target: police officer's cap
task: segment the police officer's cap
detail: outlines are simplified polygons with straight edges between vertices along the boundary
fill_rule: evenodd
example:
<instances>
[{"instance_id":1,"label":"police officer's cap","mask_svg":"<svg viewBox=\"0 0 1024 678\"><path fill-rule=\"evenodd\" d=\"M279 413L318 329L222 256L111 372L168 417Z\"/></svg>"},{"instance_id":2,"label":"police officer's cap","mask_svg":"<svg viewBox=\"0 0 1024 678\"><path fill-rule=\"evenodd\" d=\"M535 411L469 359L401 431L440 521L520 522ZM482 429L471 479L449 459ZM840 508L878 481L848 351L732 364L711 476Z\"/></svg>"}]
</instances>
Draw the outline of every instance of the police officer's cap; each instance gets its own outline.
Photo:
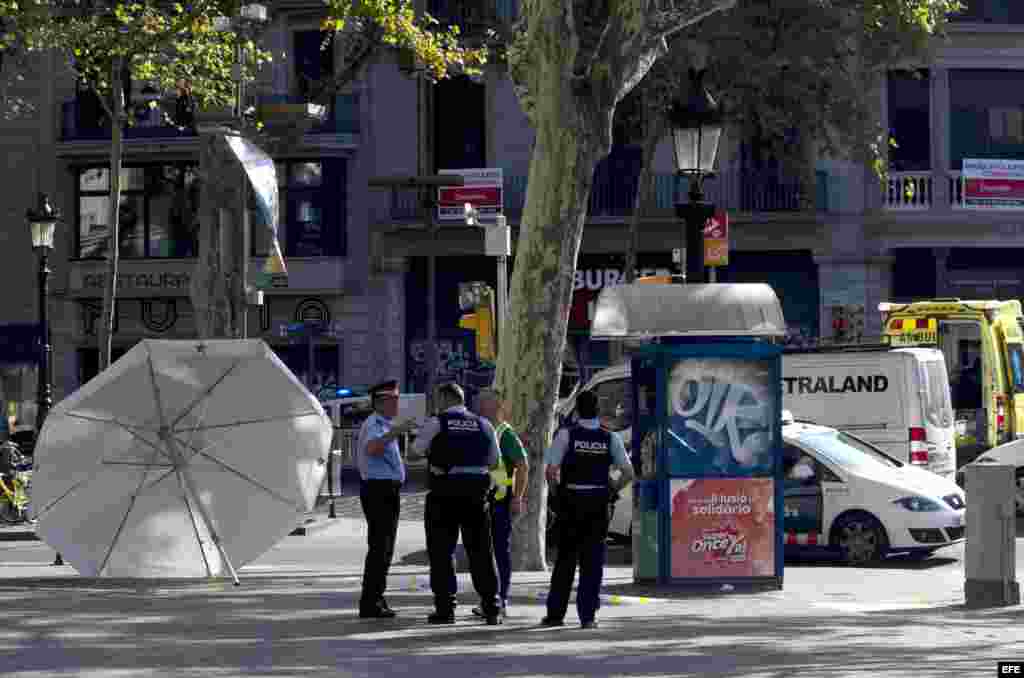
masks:
<instances>
[{"instance_id":1,"label":"police officer's cap","mask_svg":"<svg viewBox=\"0 0 1024 678\"><path fill-rule=\"evenodd\" d=\"M454 382L453 382L443 384L438 387L438 393L442 394L458 401L459 402L465 402L465 396L464 391L460 385Z\"/></svg>"},{"instance_id":2,"label":"police officer's cap","mask_svg":"<svg viewBox=\"0 0 1024 678\"><path fill-rule=\"evenodd\" d=\"M398 379L389 379L372 386L369 391L372 398L376 398L382 395L393 394L398 388Z\"/></svg>"}]
</instances>

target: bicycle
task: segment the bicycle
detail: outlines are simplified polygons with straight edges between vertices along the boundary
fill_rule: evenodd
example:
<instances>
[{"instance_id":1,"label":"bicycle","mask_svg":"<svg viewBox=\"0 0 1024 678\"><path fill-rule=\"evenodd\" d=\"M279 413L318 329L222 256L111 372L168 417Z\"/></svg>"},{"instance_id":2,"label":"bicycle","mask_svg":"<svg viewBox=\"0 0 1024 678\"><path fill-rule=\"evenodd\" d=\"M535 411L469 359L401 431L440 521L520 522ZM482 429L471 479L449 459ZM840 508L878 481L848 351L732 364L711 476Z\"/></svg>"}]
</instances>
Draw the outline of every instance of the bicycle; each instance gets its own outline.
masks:
<instances>
[{"instance_id":1,"label":"bicycle","mask_svg":"<svg viewBox=\"0 0 1024 678\"><path fill-rule=\"evenodd\" d=\"M17 524L29 521L29 504L32 469L32 461L26 461L17 450L8 450L8 472L0 473L0 523Z\"/></svg>"}]
</instances>

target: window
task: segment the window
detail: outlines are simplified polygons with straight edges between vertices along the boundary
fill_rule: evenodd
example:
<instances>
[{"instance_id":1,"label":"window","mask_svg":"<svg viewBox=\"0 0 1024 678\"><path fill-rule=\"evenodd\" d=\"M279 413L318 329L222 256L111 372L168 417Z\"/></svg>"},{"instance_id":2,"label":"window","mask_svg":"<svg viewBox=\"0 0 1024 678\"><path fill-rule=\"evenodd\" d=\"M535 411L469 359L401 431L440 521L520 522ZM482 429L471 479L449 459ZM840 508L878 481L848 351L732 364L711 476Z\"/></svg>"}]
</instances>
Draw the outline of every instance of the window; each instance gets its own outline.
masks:
<instances>
[{"instance_id":1,"label":"window","mask_svg":"<svg viewBox=\"0 0 1024 678\"><path fill-rule=\"evenodd\" d=\"M888 118L890 133L897 146L889 148L889 158L893 169L897 171L918 171L930 169L930 79L928 70L911 72L890 72L888 78Z\"/></svg>"},{"instance_id":2,"label":"window","mask_svg":"<svg viewBox=\"0 0 1024 678\"><path fill-rule=\"evenodd\" d=\"M294 57L296 88L298 96L305 102L318 95L321 80L334 76L333 54L334 50L333 32L322 32L318 30L307 30L294 32Z\"/></svg>"},{"instance_id":3,"label":"window","mask_svg":"<svg viewBox=\"0 0 1024 678\"><path fill-rule=\"evenodd\" d=\"M950 425L953 419L953 413L950 398L949 380L944 360L934 360L918 363L918 375L924 395L923 405L925 416L929 423L937 427Z\"/></svg>"},{"instance_id":4,"label":"window","mask_svg":"<svg viewBox=\"0 0 1024 678\"><path fill-rule=\"evenodd\" d=\"M799 435L800 442L815 450L834 464L854 468L872 468L886 471L891 468L897 468L903 465L886 455L871 445L845 432L831 431L810 431L804 432Z\"/></svg>"},{"instance_id":5,"label":"window","mask_svg":"<svg viewBox=\"0 0 1024 678\"><path fill-rule=\"evenodd\" d=\"M154 165L122 167L119 218L119 251L122 258L194 257L197 249L199 191L195 166L186 164ZM79 169L77 182L78 240L76 249L78 258L106 258L109 247L110 171L105 167Z\"/></svg>"},{"instance_id":6,"label":"window","mask_svg":"<svg viewBox=\"0 0 1024 678\"><path fill-rule=\"evenodd\" d=\"M961 3L965 6L964 11L950 16L951 20L956 22L1011 24L1019 24L1024 23L1024 7L1019 0L965 0Z\"/></svg>"},{"instance_id":7,"label":"window","mask_svg":"<svg viewBox=\"0 0 1024 678\"><path fill-rule=\"evenodd\" d=\"M1007 343L1007 348L1009 355L1010 374L1014 391L1014 393L1024 393L1024 352L1020 343Z\"/></svg>"},{"instance_id":8,"label":"window","mask_svg":"<svg viewBox=\"0 0 1024 678\"><path fill-rule=\"evenodd\" d=\"M343 159L325 159L323 160L281 161L276 163L279 186L279 222L278 239L286 257L344 256L346 248L344 221L345 207L345 167ZM254 200L250 192L250 221L252 228L252 255L266 257L269 253L269 237L266 229L260 227Z\"/></svg>"},{"instance_id":9,"label":"window","mask_svg":"<svg viewBox=\"0 0 1024 678\"><path fill-rule=\"evenodd\" d=\"M1024 72L1013 70L979 69L958 69L950 71L950 126L949 135L952 169L960 169L963 158L1019 158L1024 151Z\"/></svg>"}]
</instances>

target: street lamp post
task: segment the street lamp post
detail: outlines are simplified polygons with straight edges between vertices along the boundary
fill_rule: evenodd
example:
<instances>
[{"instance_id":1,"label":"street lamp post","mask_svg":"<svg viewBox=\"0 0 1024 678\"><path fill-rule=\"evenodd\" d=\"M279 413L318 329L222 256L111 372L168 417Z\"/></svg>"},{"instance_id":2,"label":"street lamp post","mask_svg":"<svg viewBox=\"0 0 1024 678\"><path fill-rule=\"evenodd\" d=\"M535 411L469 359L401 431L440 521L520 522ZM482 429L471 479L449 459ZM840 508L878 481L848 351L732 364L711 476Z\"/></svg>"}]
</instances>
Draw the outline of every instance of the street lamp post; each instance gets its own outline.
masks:
<instances>
[{"instance_id":1,"label":"street lamp post","mask_svg":"<svg viewBox=\"0 0 1024 678\"><path fill-rule=\"evenodd\" d=\"M689 203L676 203L676 215L685 221L684 240L686 256L682 263L687 283L705 283L704 268L703 235L705 223L714 216L715 206L705 201L703 186L704 178L713 174L714 166L722 131L722 114L717 104L702 84L704 71L691 68L689 72L690 82L690 94L686 102L677 101L669 110L669 119L672 126L674 151L678 175L690 177L688 195Z\"/></svg>"},{"instance_id":2,"label":"street lamp post","mask_svg":"<svg viewBox=\"0 0 1024 678\"><path fill-rule=\"evenodd\" d=\"M47 309L47 296L48 278L51 271L49 267L49 254L53 247L55 228L62 215L59 211L51 206L45 193L39 193L37 207L27 210L26 217L30 231L32 245L39 258L38 281L38 314L40 329L41 348L38 373L37 392L36 435L40 434L45 419L52 405L52 389L50 373L51 353L50 334Z\"/></svg>"},{"instance_id":3,"label":"street lamp post","mask_svg":"<svg viewBox=\"0 0 1024 678\"><path fill-rule=\"evenodd\" d=\"M52 347L51 349L47 307L47 290L50 271L48 263L49 254L53 247L56 225L62 216L59 211L51 206L45 193L39 193L36 208L27 210L26 217L29 227L32 245L39 258L38 283L38 294L40 337L40 351L37 386L36 439L38 441L47 415L52 405L52 388L50 370ZM53 565L64 565L61 554L57 552Z\"/></svg>"}]
</instances>

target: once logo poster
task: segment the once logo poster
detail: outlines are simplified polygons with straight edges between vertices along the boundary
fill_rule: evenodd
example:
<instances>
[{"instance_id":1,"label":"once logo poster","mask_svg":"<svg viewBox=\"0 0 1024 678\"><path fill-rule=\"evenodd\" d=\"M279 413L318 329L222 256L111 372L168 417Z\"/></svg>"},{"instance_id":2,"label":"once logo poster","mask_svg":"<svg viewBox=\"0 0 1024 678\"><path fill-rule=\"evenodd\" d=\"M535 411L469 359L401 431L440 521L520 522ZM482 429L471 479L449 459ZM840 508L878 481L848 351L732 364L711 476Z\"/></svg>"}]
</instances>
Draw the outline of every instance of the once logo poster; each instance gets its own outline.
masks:
<instances>
[{"instance_id":1,"label":"once logo poster","mask_svg":"<svg viewBox=\"0 0 1024 678\"><path fill-rule=\"evenodd\" d=\"M775 521L773 480L769 478L677 479L671 481L671 577L676 578L701 577L746 577L775 576Z\"/></svg>"}]
</instances>

